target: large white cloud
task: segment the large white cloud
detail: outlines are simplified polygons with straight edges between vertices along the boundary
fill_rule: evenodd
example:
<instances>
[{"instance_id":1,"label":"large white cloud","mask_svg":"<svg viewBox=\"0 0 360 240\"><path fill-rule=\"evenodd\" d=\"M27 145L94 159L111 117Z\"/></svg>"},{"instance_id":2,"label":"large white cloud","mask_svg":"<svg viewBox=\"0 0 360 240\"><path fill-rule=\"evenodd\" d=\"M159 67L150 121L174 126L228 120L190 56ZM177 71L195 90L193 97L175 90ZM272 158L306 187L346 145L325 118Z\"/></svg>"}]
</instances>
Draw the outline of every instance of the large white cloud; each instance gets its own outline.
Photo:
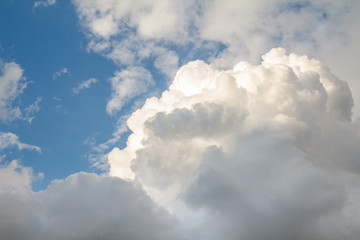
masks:
<instances>
[{"instance_id":1,"label":"large white cloud","mask_svg":"<svg viewBox=\"0 0 360 240\"><path fill-rule=\"evenodd\" d=\"M349 86L318 61L294 54L287 54L283 48L277 48L264 55L260 66L241 61L229 70L221 70L202 61L189 62L179 70L170 86L161 96L147 99L144 105L130 116L127 122L128 128L132 131L124 149L115 148L109 153L110 177L81 172L72 175L63 180L55 180L43 191L33 192L30 187L35 178L31 168L23 167L16 161L0 166L0 230L2 239L130 239L241 239L260 240L264 239L335 240L339 239L354 240L358 238L360 217L359 205L360 193L360 149L360 123L351 119L353 103ZM133 74L125 72L125 77Z\"/></svg>"},{"instance_id":2,"label":"large white cloud","mask_svg":"<svg viewBox=\"0 0 360 240\"><path fill-rule=\"evenodd\" d=\"M108 155L110 174L140 183L154 199L179 217L181 227L190 239L357 239L359 226L358 200L360 196L359 181L359 121L360 105L359 70L356 59L359 54L359 1L353 0L290 1L282 0L234 1L230 0L194 1L114 1L106 0L80 1L74 0L81 23L89 39L89 49L111 59L122 67L152 65L170 76L176 65L194 57L207 60L210 64L199 61L190 62L180 69L168 89L158 98L149 98L143 107L132 114L126 123L132 132L124 149L115 148ZM275 49L264 55L261 65L259 56L275 46L282 46L293 52L317 58L331 67L332 71L348 82L353 92L354 100L348 86L318 61L294 54L287 55L283 49ZM249 62L237 63L241 58ZM149 88L138 93L145 93Z\"/></svg>"},{"instance_id":3,"label":"large white cloud","mask_svg":"<svg viewBox=\"0 0 360 240\"><path fill-rule=\"evenodd\" d=\"M126 123L132 132L124 149L115 148L109 155L110 175L139 182L156 201L178 216L186 234L191 239L297 239L356 239L359 227L357 223L360 217L357 203L360 192L358 185L360 178L359 146L360 142L359 122L351 121L353 100L347 83L339 79L317 60L293 54L287 55L284 49L277 48L264 55L260 66L241 61L230 70L220 70L201 61L190 62L178 71L174 80L160 98L149 98L142 108L133 113Z\"/></svg>"}]
</instances>

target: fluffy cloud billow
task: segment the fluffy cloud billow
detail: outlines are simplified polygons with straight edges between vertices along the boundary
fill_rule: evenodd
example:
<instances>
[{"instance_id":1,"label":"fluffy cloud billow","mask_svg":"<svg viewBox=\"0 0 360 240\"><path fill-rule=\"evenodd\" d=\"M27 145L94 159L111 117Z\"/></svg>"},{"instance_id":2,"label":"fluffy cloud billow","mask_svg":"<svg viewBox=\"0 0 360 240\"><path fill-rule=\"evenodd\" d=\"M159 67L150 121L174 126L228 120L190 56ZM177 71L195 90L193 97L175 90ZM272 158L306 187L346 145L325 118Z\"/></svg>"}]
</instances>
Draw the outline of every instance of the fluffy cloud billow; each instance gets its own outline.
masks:
<instances>
[{"instance_id":1,"label":"fluffy cloud billow","mask_svg":"<svg viewBox=\"0 0 360 240\"><path fill-rule=\"evenodd\" d=\"M220 70L201 61L189 62L178 71L168 90L164 91L160 98L149 98L141 109L135 111L127 121L131 134L124 149L115 148L109 155L110 174L142 185L155 201L177 216L184 235L192 239L356 239L358 235L359 209L360 149L359 123L351 120L353 101L348 85L318 61L307 57L286 53L284 49L277 48L264 55L261 65L253 65L242 61L229 70Z\"/></svg>"}]
</instances>

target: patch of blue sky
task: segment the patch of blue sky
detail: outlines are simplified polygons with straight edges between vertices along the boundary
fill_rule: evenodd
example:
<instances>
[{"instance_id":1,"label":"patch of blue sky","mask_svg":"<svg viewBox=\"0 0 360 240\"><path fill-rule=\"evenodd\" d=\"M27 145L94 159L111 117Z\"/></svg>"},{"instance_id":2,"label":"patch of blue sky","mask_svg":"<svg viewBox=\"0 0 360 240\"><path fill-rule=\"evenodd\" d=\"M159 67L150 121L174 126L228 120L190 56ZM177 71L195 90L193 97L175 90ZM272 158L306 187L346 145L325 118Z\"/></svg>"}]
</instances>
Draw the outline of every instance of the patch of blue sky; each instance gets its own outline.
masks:
<instances>
[{"instance_id":1,"label":"patch of blue sky","mask_svg":"<svg viewBox=\"0 0 360 240\"><path fill-rule=\"evenodd\" d=\"M299 12L306 8L310 8L313 7L311 1L303 0L299 0L297 1L282 2L280 6L279 5L279 9L280 13L285 12Z\"/></svg>"},{"instance_id":2,"label":"patch of blue sky","mask_svg":"<svg viewBox=\"0 0 360 240\"><path fill-rule=\"evenodd\" d=\"M17 120L10 123L0 123L0 131L5 132L11 132L19 136L22 142L38 146L43 150L41 154L34 151L12 149L4 153L8 156L2 161L8 162L18 158L23 165L32 167L35 172L44 172L44 178L34 182L34 190L44 189L53 179L66 177L70 174L80 171L100 171L91 167L88 160L82 156L91 150L91 146L84 144L86 139L92 136L96 136L96 141L103 142L112 137L115 124L114 120L106 114L105 107L110 95L110 84L108 80L118 68L112 61L102 57L97 54L85 51L87 42L79 25L75 24L77 20L76 14L70 1L60 1L53 7L32 9L33 1L0 1L0 41L2 50L0 56L5 62L13 61L20 65L24 72L23 76L31 82L17 100L22 110L35 101L38 96L44 98L39 105L41 109L35 115L31 124L21 120ZM90 78L95 78L100 81L95 86L81 91L75 96L71 90L80 83ZM71 75L63 74L56 79L52 78L53 74L66 67Z\"/></svg>"}]
</instances>

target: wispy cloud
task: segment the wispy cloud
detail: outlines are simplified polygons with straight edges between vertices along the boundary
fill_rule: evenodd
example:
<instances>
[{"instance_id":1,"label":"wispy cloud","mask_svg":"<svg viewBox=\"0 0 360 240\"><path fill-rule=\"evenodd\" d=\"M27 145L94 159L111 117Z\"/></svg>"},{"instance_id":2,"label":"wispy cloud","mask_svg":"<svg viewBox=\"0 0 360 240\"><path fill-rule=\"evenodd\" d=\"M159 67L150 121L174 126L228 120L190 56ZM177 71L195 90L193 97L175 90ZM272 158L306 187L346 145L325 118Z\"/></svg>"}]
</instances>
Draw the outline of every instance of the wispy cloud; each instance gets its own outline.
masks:
<instances>
[{"instance_id":1,"label":"wispy cloud","mask_svg":"<svg viewBox=\"0 0 360 240\"><path fill-rule=\"evenodd\" d=\"M39 107L40 102L44 99L41 97L37 97L37 98L34 103L33 103L26 108L24 110L24 115L26 115L22 118L30 123L32 122L32 120L36 117L34 116L40 109L40 105Z\"/></svg>"},{"instance_id":2,"label":"wispy cloud","mask_svg":"<svg viewBox=\"0 0 360 240\"><path fill-rule=\"evenodd\" d=\"M72 90L74 94L78 94L81 90L85 89L90 88L90 86L98 82L98 80L94 78L91 78L82 82L76 87L72 89Z\"/></svg>"},{"instance_id":3,"label":"wispy cloud","mask_svg":"<svg viewBox=\"0 0 360 240\"><path fill-rule=\"evenodd\" d=\"M127 103L133 98L138 96L147 92L150 87L155 85L150 72L144 68L140 67L130 67L130 68L120 71L115 72L115 76L110 79L112 88L112 92L111 97L107 104L106 109L109 114L112 114L121 109Z\"/></svg>"},{"instance_id":4,"label":"wispy cloud","mask_svg":"<svg viewBox=\"0 0 360 240\"><path fill-rule=\"evenodd\" d=\"M48 7L54 5L56 2L56 0L46 0L42 1L38 1L34 2L33 9L37 8L38 7Z\"/></svg>"},{"instance_id":5,"label":"wispy cloud","mask_svg":"<svg viewBox=\"0 0 360 240\"><path fill-rule=\"evenodd\" d=\"M66 67L62 69L61 70L54 73L52 78L55 79L59 78L60 76L65 75L71 76L71 75L67 68Z\"/></svg>"},{"instance_id":6,"label":"wispy cloud","mask_svg":"<svg viewBox=\"0 0 360 240\"><path fill-rule=\"evenodd\" d=\"M18 136L12 133L8 132L0 132L0 148L1 150L5 149L9 147L17 147L18 150L23 150L25 149L30 150L34 150L40 153L41 151L40 147L24 143L23 143L20 141Z\"/></svg>"}]
</instances>

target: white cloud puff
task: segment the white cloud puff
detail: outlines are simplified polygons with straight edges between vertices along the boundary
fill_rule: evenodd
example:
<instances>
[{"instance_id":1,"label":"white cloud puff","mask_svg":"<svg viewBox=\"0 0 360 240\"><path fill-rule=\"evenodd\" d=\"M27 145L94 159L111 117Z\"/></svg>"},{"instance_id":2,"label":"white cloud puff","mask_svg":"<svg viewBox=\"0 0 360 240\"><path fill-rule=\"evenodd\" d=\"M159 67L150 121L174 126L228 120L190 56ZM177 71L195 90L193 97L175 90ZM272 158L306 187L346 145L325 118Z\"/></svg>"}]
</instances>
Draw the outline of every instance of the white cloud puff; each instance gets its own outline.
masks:
<instances>
[{"instance_id":1,"label":"white cloud puff","mask_svg":"<svg viewBox=\"0 0 360 240\"><path fill-rule=\"evenodd\" d=\"M357 239L360 219L357 202L360 195L360 163L358 159L360 140L359 123L351 120L353 100L347 83L339 79L317 60L293 54L287 54L283 48L277 48L264 55L260 66L241 61L230 70L220 70L201 61L190 62L178 71L168 90L164 91L160 98L149 98L141 109L136 110L127 121L131 134L124 149L114 149L109 155L110 174L142 184L150 196L178 217L185 234L190 239L335 239Z\"/></svg>"},{"instance_id":2,"label":"white cloud puff","mask_svg":"<svg viewBox=\"0 0 360 240\"><path fill-rule=\"evenodd\" d=\"M23 69L19 65L14 62L10 62L4 63L0 58L0 119L4 122L12 121L21 117L22 114L20 108L17 106L13 106L13 102L23 91L26 87L28 83L23 76Z\"/></svg>"},{"instance_id":3,"label":"white cloud puff","mask_svg":"<svg viewBox=\"0 0 360 240\"><path fill-rule=\"evenodd\" d=\"M120 110L129 100L142 94L147 92L149 87L153 86L155 84L149 71L141 67L130 67L130 68L120 71L115 72L115 76L110 79L112 87L111 99L108 101L106 109L109 114L113 114L115 112Z\"/></svg>"},{"instance_id":4,"label":"white cloud puff","mask_svg":"<svg viewBox=\"0 0 360 240\"><path fill-rule=\"evenodd\" d=\"M30 82L26 81L26 79L23 75L24 70L20 66L20 65L14 62L5 62L0 58L0 121L7 123L15 120L20 119L28 121L30 124L35 117L34 114L40 110L39 104L42 100L42 97L37 97L34 103L30 104L30 105L21 111L20 104L16 101Z\"/></svg>"}]
</instances>

